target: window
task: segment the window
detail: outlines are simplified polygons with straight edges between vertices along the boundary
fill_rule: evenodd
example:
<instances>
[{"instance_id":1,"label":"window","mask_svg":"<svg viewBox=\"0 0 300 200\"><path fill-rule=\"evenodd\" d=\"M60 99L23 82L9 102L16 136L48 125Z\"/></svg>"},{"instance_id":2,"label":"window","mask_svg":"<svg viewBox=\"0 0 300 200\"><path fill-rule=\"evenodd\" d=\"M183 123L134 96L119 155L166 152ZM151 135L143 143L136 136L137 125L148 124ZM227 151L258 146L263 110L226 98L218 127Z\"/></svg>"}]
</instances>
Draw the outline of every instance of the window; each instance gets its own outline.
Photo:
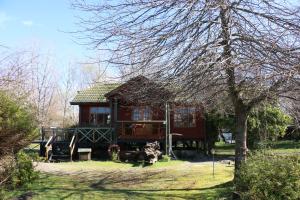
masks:
<instances>
[{"instance_id":1,"label":"window","mask_svg":"<svg viewBox=\"0 0 300 200\"><path fill-rule=\"evenodd\" d=\"M196 108L192 107L176 107L174 111L174 126L177 127L196 127Z\"/></svg>"},{"instance_id":2,"label":"window","mask_svg":"<svg viewBox=\"0 0 300 200\"><path fill-rule=\"evenodd\" d=\"M110 122L110 108L106 107L91 107L90 110L90 124L95 125L108 125Z\"/></svg>"},{"instance_id":3,"label":"window","mask_svg":"<svg viewBox=\"0 0 300 200\"><path fill-rule=\"evenodd\" d=\"M149 106L144 106L146 107L134 107L133 109L132 116L132 120L136 121L151 120L151 111Z\"/></svg>"}]
</instances>

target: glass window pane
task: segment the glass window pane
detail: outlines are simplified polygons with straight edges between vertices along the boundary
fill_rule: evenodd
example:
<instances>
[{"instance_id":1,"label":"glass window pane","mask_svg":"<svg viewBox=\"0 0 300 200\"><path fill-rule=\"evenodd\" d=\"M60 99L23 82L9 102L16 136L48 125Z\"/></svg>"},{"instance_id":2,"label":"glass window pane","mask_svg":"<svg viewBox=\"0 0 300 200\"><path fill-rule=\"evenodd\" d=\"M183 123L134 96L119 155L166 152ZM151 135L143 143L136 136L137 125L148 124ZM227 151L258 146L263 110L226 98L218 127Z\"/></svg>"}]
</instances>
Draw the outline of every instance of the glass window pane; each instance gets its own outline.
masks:
<instances>
[{"instance_id":1,"label":"glass window pane","mask_svg":"<svg viewBox=\"0 0 300 200\"><path fill-rule=\"evenodd\" d=\"M151 110L149 106L144 106L146 107L134 107L133 109L132 116L132 120L138 121L139 120L151 120Z\"/></svg>"},{"instance_id":2,"label":"glass window pane","mask_svg":"<svg viewBox=\"0 0 300 200\"><path fill-rule=\"evenodd\" d=\"M177 127L196 127L196 108L194 107L178 107L174 109L174 126Z\"/></svg>"},{"instance_id":3,"label":"glass window pane","mask_svg":"<svg viewBox=\"0 0 300 200\"><path fill-rule=\"evenodd\" d=\"M90 113L100 113L109 114L110 112L110 108L108 107L91 107L90 109Z\"/></svg>"}]
</instances>

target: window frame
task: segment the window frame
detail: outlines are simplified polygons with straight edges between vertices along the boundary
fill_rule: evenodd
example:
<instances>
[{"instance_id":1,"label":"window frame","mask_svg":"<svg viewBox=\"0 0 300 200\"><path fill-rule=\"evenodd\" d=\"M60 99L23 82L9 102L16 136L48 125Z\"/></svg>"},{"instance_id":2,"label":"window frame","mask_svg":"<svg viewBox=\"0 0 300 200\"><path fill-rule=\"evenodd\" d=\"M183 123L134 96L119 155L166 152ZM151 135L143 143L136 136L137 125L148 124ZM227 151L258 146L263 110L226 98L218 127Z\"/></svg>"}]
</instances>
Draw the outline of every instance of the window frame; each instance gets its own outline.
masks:
<instances>
[{"instance_id":1,"label":"window frame","mask_svg":"<svg viewBox=\"0 0 300 200\"><path fill-rule=\"evenodd\" d=\"M174 109L174 116L173 121L175 129L176 128L193 128L197 127L197 111L196 107L192 106L176 106Z\"/></svg>"},{"instance_id":2,"label":"window frame","mask_svg":"<svg viewBox=\"0 0 300 200\"><path fill-rule=\"evenodd\" d=\"M133 107L132 111L132 115L131 117L132 121L148 121L152 120L152 111L150 107L151 106L136 106L134 107Z\"/></svg>"},{"instance_id":3,"label":"window frame","mask_svg":"<svg viewBox=\"0 0 300 200\"><path fill-rule=\"evenodd\" d=\"M103 126L110 125L109 117L111 114L111 109L109 107L99 106L93 106L89 108L89 123L94 126Z\"/></svg>"}]
</instances>

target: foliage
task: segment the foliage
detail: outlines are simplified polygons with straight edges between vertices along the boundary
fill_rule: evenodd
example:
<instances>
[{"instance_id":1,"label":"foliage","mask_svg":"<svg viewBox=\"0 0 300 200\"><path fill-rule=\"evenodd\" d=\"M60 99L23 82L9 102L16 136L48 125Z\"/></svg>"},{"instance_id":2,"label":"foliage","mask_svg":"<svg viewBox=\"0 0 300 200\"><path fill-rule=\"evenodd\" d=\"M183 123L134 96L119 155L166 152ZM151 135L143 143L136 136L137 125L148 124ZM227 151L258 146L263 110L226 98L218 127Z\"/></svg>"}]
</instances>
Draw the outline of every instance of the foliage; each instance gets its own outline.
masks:
<instances>
[{"instance_id":1,"label":"foliage","mask_svg":"<svg viewBox=\"0 0 300 200\"><path fill-rule=\"evenodd\" d=\"M284 135L288 125L292 122L292 121L291 117L282 112L283 111L279 108L274 106L268 105L261 108L257 109L251 112L249 117L248 120L248 141L249 147L253 147L256 142L259 141L274 140L278 138L279 137Z\"/></svg>"},{"instance_id":2,"label":"foliage","mask_svg":"<svg viewBox=\"0 0 300 200\"><path fill-rule=\"evenodd\" d=\"M260 199L258 200L263 200L300 199L300 160L299 156L280 156L269 153L261 152L257 152L251 155L250 155L246 162L242 164L240 169L237 173L235 181L235 185L238 193L240 193L242 199L253 200Z\"/></svg>"},{"instance_id":3,"label":"foliage","mask_svg":"<svg viewBox=\"0 0 300 200\"><path fill-rule=\"evenodd\" d=\"M115 162L119 162L120 161L119 158L119 153L116 151L112 151L111 156L111 160Z\"/></svg>"},{"instance_id":4,"label":"foliage","mask_svg":"<svg viewBox=\"0 0 300 200\"><path fill-rule=\"evenodd\" d=\"M17 154L16 165L16 166L13 172L12 177L12 183L14 187L27 185L31 183L32 183L32 181L38 178L38 173L34 171L33 163L32 162L31 157L22 151L21 151Z\"/></svg>"},{"instance_id":5,"label":"foliage","mask_svg":"<svg viewBox=\"0 0 300 200\"><path fill-rule=\"evenodd\" d=\"M0 169L0 179L5 181L0 184L4 184L5 182L10 180L11 174L13 171L16 163L14 161L15 154L21 149L29 144L37 134L37 124L33 113L30 108L19 100L13 100L13 98L9 96L2 91L0 91L0 162L1 160Z\"/></svg>"},{"instance_id":6,"label":"foliage","mask_svg":"<svg viewBox=\"0 0 300 200\"><path fill-rule=\"evenodd\" d=\"M234 122L233 117L231 116L224 116L219 113L212 111L214 112L206 113L205 116L205 128L207 135L206 140L207 138L208 148L208 152L210 152L211 148L213 148L215 143L218 139L218 136L221 129L232 129Z\"/></svg>"},{"instance_id":7,"label":"foliage","mask_svg":"<svg viewBox=\"0 0 300 200\"><path fill-rule=\"evenodd\" d=\"M32 111L29 107L21 103L14 100L3 92L0 90L0 128L1 126L0 133L0 157L8 153L15 153L24 147L27 146L36 135L37 133L37 125L36 120Z\"/></svg>"},{"instance_id":8,"label":"foliage","mask_svg":"<svg viewBox=\"0 0 300 200\"><path fill-rule=\"evenodd\" d=\"M167 155L162 155L162 158L158 161L163 162L170 162L171 161L171 157Z\"/></svg>"}]
</instances>

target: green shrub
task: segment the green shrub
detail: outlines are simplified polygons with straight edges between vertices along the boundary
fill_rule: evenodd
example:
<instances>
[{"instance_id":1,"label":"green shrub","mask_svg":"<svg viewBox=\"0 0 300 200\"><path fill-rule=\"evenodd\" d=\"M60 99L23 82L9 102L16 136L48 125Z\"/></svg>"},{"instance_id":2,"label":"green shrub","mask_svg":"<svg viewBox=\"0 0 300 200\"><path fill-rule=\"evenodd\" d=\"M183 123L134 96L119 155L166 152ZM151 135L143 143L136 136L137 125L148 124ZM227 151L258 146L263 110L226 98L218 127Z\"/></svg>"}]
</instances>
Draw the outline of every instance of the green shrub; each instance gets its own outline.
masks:
<instances>
[{"instance_id":1,"label":"green shrub","mask_svg":"<svg viewBox=\"0 0 300 200\"><path fill-rule=\"evenodd\" d=\"M13 96L12 98L0 90L0 145L0 157L9 153L15 153L22 149L30 144L33 139L38 135L37 127L37 123L36 116L32 108L25 103L20 100L15 100Z\"/></svg>"},{"instance_id":2,"label":"green shrub","mask_svg":"<svg viewBox=\"0 0 300 200\"><path fill-rule=\"evenodd\" d=\"M166 155L163 155L161 159L158 161L163 162L167 162L171 161L171 157Z\"/></svg>"},{"instance_id":3,"label":"green shrub","mask_svg":"<svg viewBox=\"0 0 300 200\"><path fill-rule=\"evenodd\" d=\"M6 195L4 188L1 188L0 186L0 199L5 199L5 193Z\"/></svg>"},{"instance_id":4,"label":"green shrub","mask_svg":"<svg viewBox=\"0 0 300 200\"><path fill-rule=\"evenodd\" d=\"M38 152L30 150L23 150L23 152L27 154L29 158L33 161L39 162L40 161L44 161L42 157L40 157Z\"/></svg>"},{"instance_id":5,"label":"green shrub","mask_svg":"<svg viewBox=\"0 0 300 200\"><path fill-rule=\"evenodd\" d=\"M287 127L292 123L292 118L284 113L281 108L274 106L270 105L266 105L255 109L250 113L248 120L248 147L252 148L256 148L258 142L265 142L269 140L272 141L276 140L279 137L283 137L286 132Z\"/></svg>"},{"instance_id":6,"label":"green shrub","mask_svg":"<svg viewBox=\"0 0 300 200\"><path fill-rule=\"evenodd\" d=\"M115 151L112 151L111 156L111 160L114 162L120 162L119 157L119 153Z\"/></svg>"},{"instance_id":7,"label":"green shrub","mask_svg":"<svg viewBox=\"0 0 300 200\"><path fill-rule=\"evenodd\" d=\"M15 187L21 186L25 186L29 184L38 177L38 172L34 171L32 160L27 154L22 151L20 151L17 155L16 161L16 165L12 175L12 185Z\"/></svg>"},{"instance_id":8,"label":"green shrub","mask_svg":"<svg viewBox=\"0 0 300 200\"><path fill-rule=\"evenodd\" d=\"M293 200L300 199L300 160L299 156L280 156L268 153L261 152L257 152L249 156L249 157L245 163L243 163L237 174L235 181L236 191L241 195L241 199L254 200Z\"/></svg>"}]
</instances>

